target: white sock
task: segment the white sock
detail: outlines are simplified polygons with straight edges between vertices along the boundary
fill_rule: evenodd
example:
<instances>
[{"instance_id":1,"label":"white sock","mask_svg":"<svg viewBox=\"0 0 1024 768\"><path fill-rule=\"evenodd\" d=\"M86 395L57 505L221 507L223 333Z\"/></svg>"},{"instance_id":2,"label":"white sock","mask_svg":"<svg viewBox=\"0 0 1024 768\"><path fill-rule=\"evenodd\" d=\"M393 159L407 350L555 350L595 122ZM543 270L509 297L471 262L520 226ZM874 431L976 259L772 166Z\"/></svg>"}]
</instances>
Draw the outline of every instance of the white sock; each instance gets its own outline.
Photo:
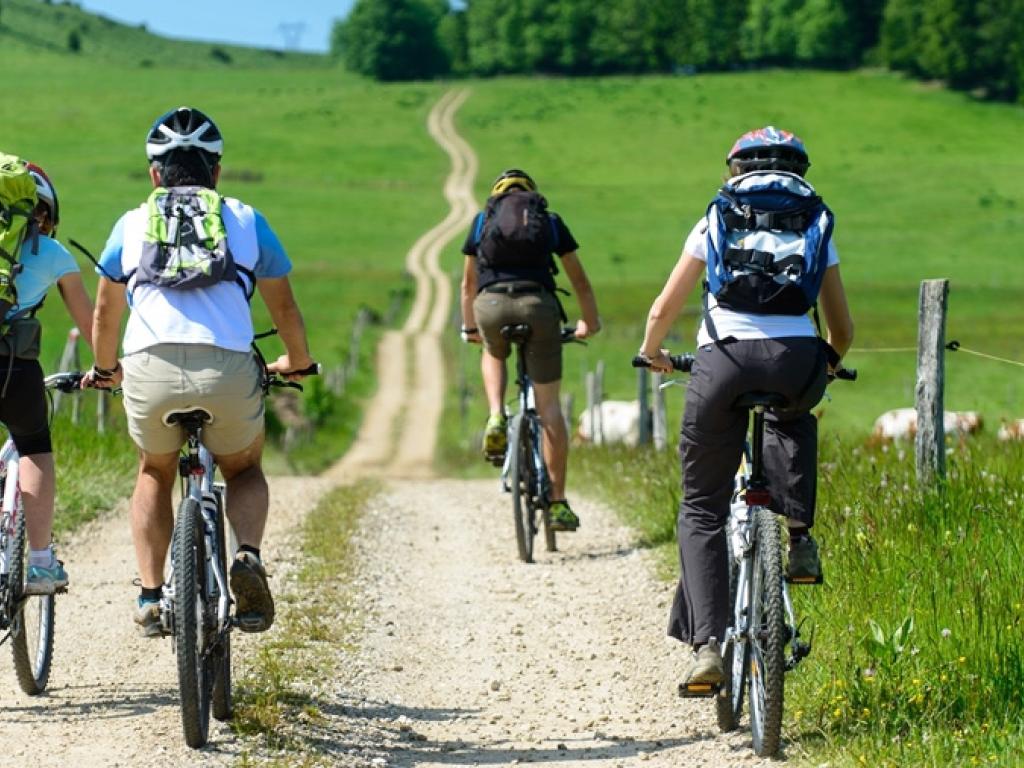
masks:
<instances>
[{"instance_id":1,"label":"white sock","mask_svg":"<svg viewBox=\"0 0 1024 768\"><path fill-rule=\"evenodd\" d=\"M54 553L51 545L41 550L30 549L29 556L29 565L32 566L49 568L53 566L54 560Z\"/></svg>"}]
</instances>

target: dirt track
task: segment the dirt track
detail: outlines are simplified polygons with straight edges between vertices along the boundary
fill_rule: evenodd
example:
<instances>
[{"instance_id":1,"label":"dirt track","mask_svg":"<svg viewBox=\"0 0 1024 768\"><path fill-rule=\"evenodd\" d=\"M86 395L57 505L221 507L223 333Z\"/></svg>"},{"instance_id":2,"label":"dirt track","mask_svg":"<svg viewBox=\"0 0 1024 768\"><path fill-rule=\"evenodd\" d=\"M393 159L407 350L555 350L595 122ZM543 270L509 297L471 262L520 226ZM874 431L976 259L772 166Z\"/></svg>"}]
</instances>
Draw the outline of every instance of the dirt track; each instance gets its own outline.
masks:
<instances>
[{"instance_id":1,"label":"dirt track","mask_svg":"<svg viewBox=\"0 0 1024 768\"><path fill-rule=\"evenodd\" d=\"M540 555L531 567L517 562L509 503L493 482L433 479L431 458L440 421L444 378L440 344L451 300L450 287L437 262L442 247L465 228L475 208L471 190L477 159L453 129L453 116L468 93L453 90L432 111L427 129L453 159L445 191L452 213L413 246L406 263L417 281L417 298L404 329L388 334L380 347L381 388L369 408L357 442L345 458L320 479L273 478L271 521L266 547L271 568L298 557L293 534L306 511L334 484L367 475L387 478L383 491L371 504L357 536L359 571L356 586L366 629L343 659L344 679L313 682L325 718L322 762L340 765L500 765L536 761L557 764L700 766L756 765L743 734L727 739L716 735L710 703L680 702L673 694L682 652L663 637L670 588L654 579L645 554L631 547L631 537L606 507L575 496L584 525L576 535L561 535L562 552ZM91 525L61 547L72 574L72 593L59 601L57 645L51 689L35 700L18 692L11 669L0 661L0 744L15 763L42 766L166 766L229 764L241 746L224 726L213 727L210 747L196 753L182 746L170 641L145 641L135 635L130 619L134 562L126 518L121 510ZM260 636L240 636L236 648L239 666L260 642ZM417 418L400 418L407 403Z\"/></svg>"}]
</instances>

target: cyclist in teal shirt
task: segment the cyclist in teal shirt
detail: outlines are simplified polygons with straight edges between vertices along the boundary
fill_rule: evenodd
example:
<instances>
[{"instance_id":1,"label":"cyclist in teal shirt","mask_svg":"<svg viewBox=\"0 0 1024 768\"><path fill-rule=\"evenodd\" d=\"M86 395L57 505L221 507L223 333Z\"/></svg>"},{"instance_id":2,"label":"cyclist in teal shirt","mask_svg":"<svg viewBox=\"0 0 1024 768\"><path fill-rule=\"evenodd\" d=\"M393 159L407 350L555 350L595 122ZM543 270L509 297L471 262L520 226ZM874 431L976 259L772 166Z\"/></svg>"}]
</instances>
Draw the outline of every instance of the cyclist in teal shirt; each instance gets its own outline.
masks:
<instances>
[{"instance_id":1,"label":"cyclist in teal shirt","mask_svg":"<svg viewBox=\"0 0 1024 768\"><path fill-rule=\"evenodd\" d=\"M49 594L68 585L68 576L61 562L56 559L51 542L55 495L55 470L48 419L48 407L42 369L38 360L41 326L35 315L51 286L56 285L67 310L84 339L91 340L92 302L85 289L78 266L66 249L52 237L59 220L59 205L54 187L40 167L30 164L28 168L36 183L38 203L35 213L40 235L29 238L22 248L19 259L21 270L15 278L18 302L5 317L11 328L0 341L0 421L6 426L19 453L19 483L24 506L29 544L29 565L25 588L26 594Z\"/></svg>"}]
</instances>

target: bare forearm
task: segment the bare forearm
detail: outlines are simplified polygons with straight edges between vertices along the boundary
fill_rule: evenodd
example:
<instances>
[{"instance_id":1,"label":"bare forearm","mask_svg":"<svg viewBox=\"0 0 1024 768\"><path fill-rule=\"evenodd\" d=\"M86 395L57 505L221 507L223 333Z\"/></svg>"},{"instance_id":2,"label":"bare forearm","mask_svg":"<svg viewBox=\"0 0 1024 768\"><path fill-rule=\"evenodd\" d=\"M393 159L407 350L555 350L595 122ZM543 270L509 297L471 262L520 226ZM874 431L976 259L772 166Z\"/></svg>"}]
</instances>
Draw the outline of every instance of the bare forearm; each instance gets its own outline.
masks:
<instances>
[{"instance_id":1,"label":"bare forearm","mask_svg":"<svg viewBox=\"0 0 1024 768\"><path fill-rule=\"evenodd\" d=\"M110 369L116 367L118 356L118 344L121 320L126 304L123 286L111 283L105 279L100 279L95 310L92 320L92 343L95 363L99 368Z\"/></svg>"},{"instance_id":2,"label":"bare forearm","mask_svg":"<svg viewBox=\"0 0 1024 768\"><path fill-rule=\"evenodd\" d=\"M289 357L296 364L310 358L306 333L303 318L297 305L293 301L290 305L269 308L274 325Z\"/></svg>"}]
</instances>

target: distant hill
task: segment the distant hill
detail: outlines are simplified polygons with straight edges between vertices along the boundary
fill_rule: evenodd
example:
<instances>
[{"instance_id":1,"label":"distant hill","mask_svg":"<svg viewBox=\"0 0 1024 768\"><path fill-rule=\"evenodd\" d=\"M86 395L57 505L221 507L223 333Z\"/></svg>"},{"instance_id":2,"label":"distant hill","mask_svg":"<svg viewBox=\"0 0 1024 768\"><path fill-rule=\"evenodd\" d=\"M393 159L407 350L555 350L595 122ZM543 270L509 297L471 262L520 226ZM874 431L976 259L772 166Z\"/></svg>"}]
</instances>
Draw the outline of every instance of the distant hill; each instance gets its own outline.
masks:
<instances>
[{"instance_id":1,"label":"distant hill","mask_svg":"<svg viewBox=\"0 0 1024 768\"><path fill-rule=\"evenodd\" d=\"M3 51L46 52L71 58L78 57L120 65L144 67L258 67L288 65L310 66L329 61L322 55L253 48L227 44L175 40L151 33L142 25L127 25L82 9L72 2L54 2L50 0L0 0L0 47Z\"/></svg>"}]
</instances>

